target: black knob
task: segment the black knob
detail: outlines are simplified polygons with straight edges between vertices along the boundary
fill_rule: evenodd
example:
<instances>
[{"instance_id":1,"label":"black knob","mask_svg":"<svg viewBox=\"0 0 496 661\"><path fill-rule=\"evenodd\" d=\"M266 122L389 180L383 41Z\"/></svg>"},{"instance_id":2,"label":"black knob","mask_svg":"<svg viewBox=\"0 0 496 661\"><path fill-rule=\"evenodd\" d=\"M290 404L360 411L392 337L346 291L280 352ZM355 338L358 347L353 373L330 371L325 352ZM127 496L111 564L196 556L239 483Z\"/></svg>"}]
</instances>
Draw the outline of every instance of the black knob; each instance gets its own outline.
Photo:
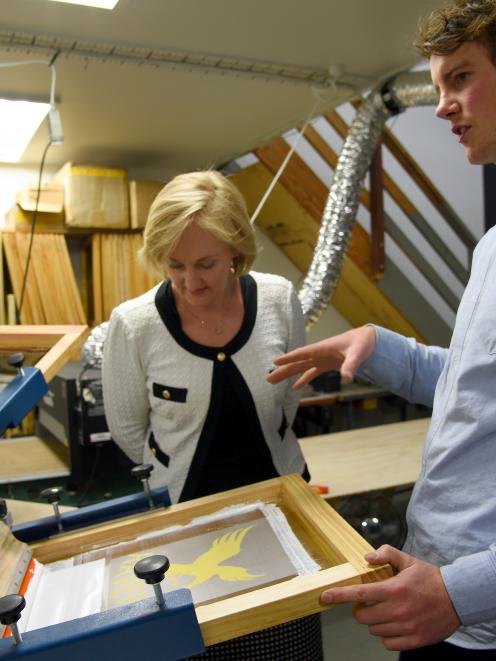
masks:
<instances>
[{"instance_id":1,"label":"black knob","mask_svg":"<svg viewBox=\"0 0 496 661\"><path fill-rule=\"evenodd\" d=\"M170 563L167 557L162 555L153 555L155 556L150 556L139 561L134 565L134 572L137 577L146 581L146 583L153 585L161 582L163 579L167 570L169 569Z\"/></svg>"},{"instance_id":2,"label":"black knob","mask_svg":"<svg viewBox=\"0 0 496 661\"><path fill-rule=\"evenodd\" d=\"M10 366L15 367L19 369L21 368L24 362L25 358L24 354L19 352L20 353L15 353L10 355L7 359L7 362Z\"/></svg>"},{"instance_id":3,"label":"black knob","mask_svg":"<svg viewBox=\"0 0 496 661\"><path fill-rule=\"evenodd\" d=\"M9 626L16 623L20 619L22 610L23 610L26 604L24 597L17 594L11 594L0 598L0 623L6 626Z\"/></svg>"},{"instance_id":4,"label":"black knob","mask_svg":"<svg viewBox=\"0 0 496 661\"><path fill-rule=\"evenodd\" d=\"M6 500L0 498L0 520L10 528L12 527L13 522L11 513L9 512Z\"/></svg>"},{"instance_id":5,"label":"black knob","mask_svg":"<svg viewBox=\"0 0 496 661\"><path fill-rule=\"evenodd\" d=\"M169 568L170 564L168 558L162 555L155 555L144 558L136 563L134 566L134 572L137 577L146 581L146 583L151 584L154 590L157 603L159 608L163 608L165 604L164 596L160 584L164 577L166 572Z\"/></svg>"},{"instance_id":6,"label":"black knob","mask_svg":"<svg viewBox=\"0 0 496 661\"><path fill-rule=\"evenodd\" d=\"M136 466L131 469L131 474L138 479L142 480L144 479L148 479L153 469L154 468L152 464L142 464L137 466Z\"/></svg>"},{"instance_id":7,"label":"black knob","mask_svg":"<svg viewBox=\"0 0 496 661\"><path fill-rule=\"evenodd\" d=\"M142 481L144 490L148 495L148 502L150 509L154 509L154 503L151 497L151 493L148 479L150 476L151 472L154 468L152 464L142 464L137 466L136 466L131 469L131 474L138 479Z\"/></svg>"},{"instance_id":8,"label":"black knob","mask_svg":"<svg viewBox=\"0 0 496 661\"><path fill-rule=\"evenodd\" d=\"M58 504L60 500L60 496L63 491L63 487L56 486L47 488L41 491L40 495L50 504L52 504L57 525L59 531L62 532L63 528L59 509Z\"/></svg>"},{"instance_id":9,"label":"black knob","mask_svg":"<svg viewBox=\"0 0 496 661\"><path fill-rule=\"evenodd\" d=\"M60 499L60 496L63 491L63 487L56 486L54 487L50 487L45 489L40 492L40 494L49 504L58 503Z\"/></svg>"}]
</instances>

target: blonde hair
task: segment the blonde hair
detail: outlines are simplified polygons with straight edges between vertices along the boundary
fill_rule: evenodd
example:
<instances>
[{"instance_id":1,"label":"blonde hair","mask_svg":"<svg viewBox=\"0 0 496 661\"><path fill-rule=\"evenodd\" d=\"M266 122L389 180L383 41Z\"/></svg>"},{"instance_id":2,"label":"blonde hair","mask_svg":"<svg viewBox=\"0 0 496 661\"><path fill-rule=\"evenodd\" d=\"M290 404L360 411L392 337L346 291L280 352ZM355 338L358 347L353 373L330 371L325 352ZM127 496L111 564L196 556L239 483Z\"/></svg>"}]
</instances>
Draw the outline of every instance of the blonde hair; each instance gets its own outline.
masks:
<instances>
[{"instance_id":1,"label":"blonde hair","mask_svg":"<svg viewBox=\"0 0 496 661\"><path fill-rule=\"evenodd\" d=\"M428 58L432 55L446 55L452 53L463 44L470 41L482 43L488 50L492 58L496 63L496 0L454 0L452 3L433 11L427 19L419 26L414 44L417 49L424 57Z\"/></svg>"},{"instance_id":2,"label":"blonde hair","mask_svg":"<svg viewBox=\"0 0 496 661\"><path fill-rule=\"evenodd\" d=\"M249 271L256 256L256 248L255 233L250 221L244 198L231 181L219 172L209 170L178 175L163 187L155 199L151 206L143 234L144 246L139 252L139 257L142 264L162 277L166 272L166 261L177 244L184 230L193 222L233 248L235 255L233 259L234 275L239 276Z\"/></svg>"}]
</instances>

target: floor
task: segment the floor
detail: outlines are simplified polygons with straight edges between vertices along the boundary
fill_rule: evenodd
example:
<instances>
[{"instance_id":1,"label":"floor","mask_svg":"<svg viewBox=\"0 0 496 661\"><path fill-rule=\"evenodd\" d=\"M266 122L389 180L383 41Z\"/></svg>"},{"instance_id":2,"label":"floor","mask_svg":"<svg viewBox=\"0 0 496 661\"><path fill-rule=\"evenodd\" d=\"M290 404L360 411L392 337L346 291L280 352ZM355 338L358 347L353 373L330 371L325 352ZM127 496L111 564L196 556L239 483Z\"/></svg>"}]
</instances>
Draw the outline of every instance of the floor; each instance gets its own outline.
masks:
<instances>
[{"instance_id":1,"label":"floor","mask_svg":"<svg viewBox=\"0 0 496 661\"><path fill-rule=\"evenodd\" d=\"M396 661L399 653L387 651L378 638L370 635L366 626L360 625L353 619L351 612L351 606L341 605L327 611L321 615L324 646L324 661Z\"/></svg>"}]
</instances>

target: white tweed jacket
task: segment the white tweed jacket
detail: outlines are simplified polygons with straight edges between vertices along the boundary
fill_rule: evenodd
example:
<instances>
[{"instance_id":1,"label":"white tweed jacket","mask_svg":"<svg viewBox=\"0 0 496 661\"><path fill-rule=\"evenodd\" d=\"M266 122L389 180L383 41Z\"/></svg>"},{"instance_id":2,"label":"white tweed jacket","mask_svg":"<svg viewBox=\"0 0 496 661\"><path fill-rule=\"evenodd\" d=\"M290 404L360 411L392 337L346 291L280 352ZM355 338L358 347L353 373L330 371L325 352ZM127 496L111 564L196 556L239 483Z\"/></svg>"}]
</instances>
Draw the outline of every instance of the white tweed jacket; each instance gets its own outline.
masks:
<instances>
[{"instance_id":1,"label":"white tweed jacket","mask_svg":"<svg viewBox=\"0 0 496 661\"><path fill-rule=\"evenodd\" d=\"M245 316L241 330L234 339L222 348L205 347L190 340L182 331L179 319L166 304L167 281L139 297L119 305L112 313L104 347L103 368L103 391L106 417L113 439L133 461L151 463L154 467L150 481L151 487L168 486L172 502L177 502L187 480L200 436L215 400L212 395L216 380L231 361L238 370L252 397L259 423L276 469L281 475L293 472L301 474L305 466L303 455L291 427L297 410L299 397L288 381L274 386L267 383L264 377L273 366L274 358L305 343L304 321L299 301L291 283L280 276L252 272L241 278L245 307ZM154 440L154 452L150 448L150 434ZM237 430L232 429L234 443Z\"/></svg>"}]
</instances>

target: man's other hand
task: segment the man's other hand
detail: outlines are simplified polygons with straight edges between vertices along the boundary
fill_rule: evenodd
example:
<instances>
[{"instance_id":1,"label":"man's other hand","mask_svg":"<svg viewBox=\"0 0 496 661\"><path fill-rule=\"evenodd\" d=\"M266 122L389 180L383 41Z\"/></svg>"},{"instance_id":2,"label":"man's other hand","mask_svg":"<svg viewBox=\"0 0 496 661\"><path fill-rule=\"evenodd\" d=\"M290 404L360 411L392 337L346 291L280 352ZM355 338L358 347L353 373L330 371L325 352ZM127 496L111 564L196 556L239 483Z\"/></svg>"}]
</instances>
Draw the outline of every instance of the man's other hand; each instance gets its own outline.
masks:
<instances>
[{"instance_id":1,"label":"man's other hand","mask_svg":"<svg viewBox=\"0 0 496 661\"><path fill-rule=\"evenodd\" d=\"M431 645L444 640L457 630L461 623L446 590L439 567L419 560L389 545L383 545L378 550L366 555L365 559L372 565L390 564L397 573L394 577L379 582L325 590L321 596L322 602L335 604L344 603L355 603L354 616L359 623L367 625L371 634L380 637L386 649L399 651Z\"/></svg>"},{"instance_id":2,"label":"man's other hand","mask_svg":"<svg viewBox=\"0 0 496 661\"><path fill-rule=\"evenodd\" d=\"M268 382L274 384L298 374L301 375L293 386L294 390L301 388L321 373L333 370L339 370L344 381L351 381L362 363L374 352L376 340L376 334L373 326L364 326L309 345L302 347L276 358L273 363L277 366L266 378Z\"/></svg>"}]
</instances>

